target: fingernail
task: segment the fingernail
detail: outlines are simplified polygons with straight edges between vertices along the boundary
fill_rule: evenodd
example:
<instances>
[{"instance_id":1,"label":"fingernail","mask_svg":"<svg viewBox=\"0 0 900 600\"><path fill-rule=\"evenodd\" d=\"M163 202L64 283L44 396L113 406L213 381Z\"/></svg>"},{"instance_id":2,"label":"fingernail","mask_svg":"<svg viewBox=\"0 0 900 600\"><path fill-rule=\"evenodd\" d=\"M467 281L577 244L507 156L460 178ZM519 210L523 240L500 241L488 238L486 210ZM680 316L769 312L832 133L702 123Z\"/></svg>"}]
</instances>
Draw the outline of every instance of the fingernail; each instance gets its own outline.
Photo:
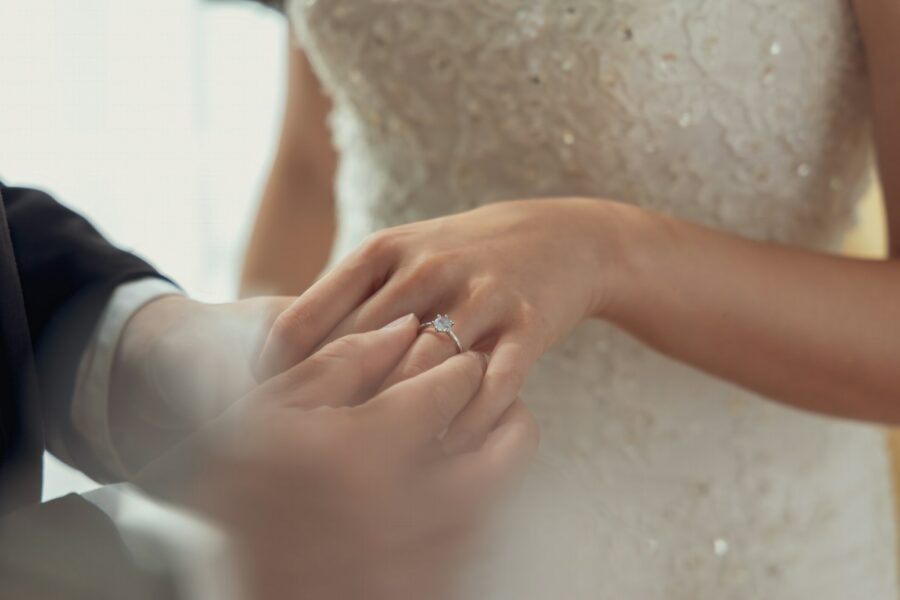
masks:
<instances>
[{"instance_id":1,"label":"fingernail","mask_svg":"<svg viewBox=\"0 0 900 600\"><path fill-rule=\"evenodd\" d=\"M382 329L389 329L396 328L402 325L412 317L412 313L403 316L399 318L384 326Z\"/></svg>"}]
</instances>

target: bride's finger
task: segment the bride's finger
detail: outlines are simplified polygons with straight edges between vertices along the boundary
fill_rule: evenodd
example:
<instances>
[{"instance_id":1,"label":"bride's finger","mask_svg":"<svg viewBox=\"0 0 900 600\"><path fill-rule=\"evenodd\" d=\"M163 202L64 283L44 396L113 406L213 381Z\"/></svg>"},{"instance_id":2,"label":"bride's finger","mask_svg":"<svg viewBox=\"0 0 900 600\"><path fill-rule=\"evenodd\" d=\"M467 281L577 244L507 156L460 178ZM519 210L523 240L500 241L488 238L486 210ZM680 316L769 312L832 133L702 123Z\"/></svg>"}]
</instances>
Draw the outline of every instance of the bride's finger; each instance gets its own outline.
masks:
<instances>
[{"instance_id":1,"label":"bride's finger","mask_svg":"<svg viewBox=\"0 0 900 600\"><path fill-rule=\"evenodd\" d=\"M350 313L379 287L392 268L392 253L385 237L374 236L332 271L316 283L277 317L263 346L257 365L256 374L259 379L267 379L306 358L348 313Z\"/></svg>"},{"instance_id":2,"label":"bride's finger","mask_svg":"<svg viewBox=\"0 0 900 600\"><path fill-rule=\"evenodd\" d=\"M449 307L471 300L465 272L461 273L459 267L440 259L425 258L399 269L393 273L389 282L342 321L328 336L326 342L350 334L376 329L398 317L411 312L426 320L433 316L432 310L447 312Z\"/></svg>"},{"instance_id":3,"label":"bride's finger","mask_svg":"<svg viewBox=\"0 0 900 600\"><path fill-rule=\"evenodd\" d=\"M448 453L453 454L472 450L480 446L488 433L495 427L498 421L517 398L528 372L541 353L541 349L521 330L508 334L499 340L490 359L487 371L478 394L456 418L449 429L444 439L444 448Z\"/></svg>"},{"instance_id":4,"label":"bride's finger","mask_svg":"<svg viewBox=\"0 0 900 600\"><path fill-rule=\"evenodd\" d=\"M417 274L408 275L400 271L392 276L390 280L337 324L320 344L325 344L344 336L367 331L375 330L401 316L412 313L420 316L423 321L430 319L429 313L435 305L440 304L442 285L437 272L425 276Z\"/></svg>"},{"instance_id":5,"label":"bride's finger","mask_svg":"<svg viewBox=\"0 0 900 600\"><path fill-rule=\"evenodd\" d=\"M435 330L433 325L422 329L418 338L385 381L384 388L390 387L396 383L416 376L436 366L460 351L448 333ZM477 309L470 303L446 313L455 320L453 331L459 340L463 350L478 349L481 342L496 333L503 325L500 319L502 315L502 308L498 303L480 305ZM424 322L434 319L434 315L420 319Z\"/></svg>"}]
</instances>

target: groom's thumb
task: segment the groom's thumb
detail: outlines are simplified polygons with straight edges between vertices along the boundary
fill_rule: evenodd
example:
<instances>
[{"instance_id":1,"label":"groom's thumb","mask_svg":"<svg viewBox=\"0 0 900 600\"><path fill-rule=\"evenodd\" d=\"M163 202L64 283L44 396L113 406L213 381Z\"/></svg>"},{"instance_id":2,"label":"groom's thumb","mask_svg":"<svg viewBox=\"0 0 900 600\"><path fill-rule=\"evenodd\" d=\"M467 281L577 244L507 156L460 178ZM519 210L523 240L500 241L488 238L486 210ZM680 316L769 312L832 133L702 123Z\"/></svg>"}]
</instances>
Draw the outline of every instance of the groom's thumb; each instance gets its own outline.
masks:
<instances>
[{"instance_id":1,"label":"groom's thumb","mask_svg":"<svg viewBox=\"0 0 900 600\"><path fill-rule=\"evenodd\" d=\"M329 343L312 356L271 381L276 385L283 387L300 404L307 409L322 406L344 406L364 403L374 395L408 350L415 339L418 328L418 321L414 315L408 315L379 330L365 333L349 335Z\"/></svg>"}]
</instances>

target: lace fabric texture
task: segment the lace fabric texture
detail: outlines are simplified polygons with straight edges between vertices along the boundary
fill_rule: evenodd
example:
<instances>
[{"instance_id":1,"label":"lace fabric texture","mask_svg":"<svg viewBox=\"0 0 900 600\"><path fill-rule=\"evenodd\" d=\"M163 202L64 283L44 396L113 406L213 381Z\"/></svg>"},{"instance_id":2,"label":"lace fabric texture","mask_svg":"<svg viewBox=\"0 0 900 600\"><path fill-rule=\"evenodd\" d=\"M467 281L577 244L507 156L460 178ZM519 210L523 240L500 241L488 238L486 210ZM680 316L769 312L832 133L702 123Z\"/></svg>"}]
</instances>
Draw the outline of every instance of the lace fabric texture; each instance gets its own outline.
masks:
<instances>
[{"instance_id":1,"label":"lace fabric texture","mask_svg":"<svg viewBox=\"0 0 900 600\"><path fill-rule=\"evenodd\" d=\"M633 203L749 237L831 252L849 226L870 166L865 67L850 3L840 0L292 0L287 6L299 39L335 104L330 120L341 159L336 184L341 226L336 252L338 258L374 230L510 198L588 196ZM522 502L511 506L465 582L473 598L784 599L897 598L892 494L882 433L875 428L816 416L785 408L661 356L604 323L585 324L542 359L530 377L524 397L542 422L542 448Z\"/></svg>"}]
</instances>

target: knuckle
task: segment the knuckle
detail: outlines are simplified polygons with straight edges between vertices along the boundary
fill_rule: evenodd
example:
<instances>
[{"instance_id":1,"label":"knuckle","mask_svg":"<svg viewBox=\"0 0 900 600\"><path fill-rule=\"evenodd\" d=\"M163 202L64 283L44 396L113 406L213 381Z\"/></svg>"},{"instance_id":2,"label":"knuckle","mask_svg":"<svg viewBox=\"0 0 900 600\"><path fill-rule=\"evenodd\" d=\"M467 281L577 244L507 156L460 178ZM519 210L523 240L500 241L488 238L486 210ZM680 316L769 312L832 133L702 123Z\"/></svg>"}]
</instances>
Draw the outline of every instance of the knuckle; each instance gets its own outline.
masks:
<instances>
[{"instance_id":1,"label":"knuckle","mask_svg":"<svg viewBox=\"0 0 900 600\"><path fill-rule=\"evenodd\" d=\"M550 328L545 311L539 310L532 302L523 301L520 307L519 312L520 318L523 324L532 328L538 328L542 331L548 331Z\"/></svg>"},{"instance_id":2,"label":"knuckle","mask_svg":"<svg viewBox=\"0 0 900 600\"><path fill-rule=\"evenodd\" d=\"M416 285L435 283L443 278L447 270L447 262L441 257L435 254L430 254L418 260L412 270L411 278Z\"/></svg>"},{"instance_id":3,"label":"knuckle","mask_svg":"<svg viewBox=\"0 0 900 600\"><path fill-rule=\"evenodd\" d=\"M335 269L340 269L344 274L353 279L360 280L365 280L370 278L374 270L373 265L378 263L376 258L367 254L363 248L355 255L349 257Z\"/></svg>"},{"instance_id":4,"label":"knuckle","mask_svg":"<svg viewBox=\"0 0 900 600\"><path fill-rule=\"evenodd\" d=\"M553 329L543 311L539 310L530 302L522 300L516 312L516 321L522 330L526 330L533 338L537 343L539 348L546 349L553 345L554 340L551 332Z\"/></svg>"},{"instance_id":5,"label":"knuckle","mask_svg":"<svg viewBox=\"0 0 900 600\"><path fill-rule=\"evenodd\" d=\"M478 303L479 306L489 302L492 305L502 295L504 290L495 277L491 276L476 279L471 282L469 286L469 296L473 302Z\"/></svg>"},{"instance_id":6,"label":"knuckle","mask_svg":"<svg viewBox=\"0 0 900 600\"><path fill-rule=\"evenodd\" d=\"M360 257L365 261L379 258L385 256L391 252L395 247L396 237L392 229L386 229L370 234L362 243L359 250Z\"/></svg>"},{"instance_id":7,"label":"knuckle","mask_svg":"<svg viewBox=\"0 0 900 600\"><path fill-rule=\"evenodd\" d=\"M282 346L291 346L299 339L299 335L302 330L302 319L298 310L292 307L280 313L271 326L270 336Z\"/></svg>"},{"instance_id":8,"label":"knuckle","mask_svg":"<svg viewBox=\"0 0 900 600\"><path fill-rule=\"evenodd\" d=\"M473 273L469 281L470 288L475 289L482 289L488 291L499 289L503 287L503 274L493 269L481 269Z\"/></svg>"},{"instance_id":9,"label":"knuckle","mask_svg":"<svg viewBox=\"0 0 900 600\"><path fill-rule=\"evenodd\" d=\"M542 314L530 301L522 300L518 308L518 315L521 320L526 323L533 323L542 318Z\"/></svg>"}]
</instances>

